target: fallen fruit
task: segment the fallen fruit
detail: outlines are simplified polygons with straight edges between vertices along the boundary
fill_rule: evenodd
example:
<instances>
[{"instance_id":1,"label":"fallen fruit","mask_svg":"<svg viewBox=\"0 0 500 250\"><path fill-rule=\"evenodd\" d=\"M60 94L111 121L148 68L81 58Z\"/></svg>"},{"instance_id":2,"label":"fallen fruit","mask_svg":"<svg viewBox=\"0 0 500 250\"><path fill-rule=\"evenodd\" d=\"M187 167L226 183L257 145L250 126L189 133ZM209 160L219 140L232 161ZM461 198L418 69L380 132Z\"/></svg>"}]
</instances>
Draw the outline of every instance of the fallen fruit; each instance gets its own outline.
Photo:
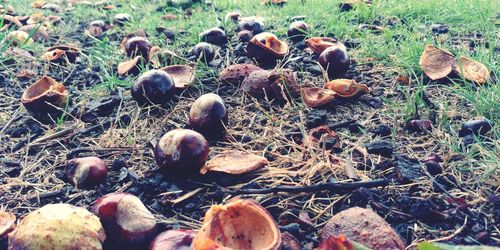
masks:
<instances>
[{"instance_id":1,"label":"fallen fruit","mask_svg":"<svg viewBox=\"0 0 500 250\"><path fill-rule=\"evenodd\" d=\"M230 12L226 14L225 19L226 23L229 19L230 20L234 22L238 22L241 17L241 13L239 12Z\"/></svg>"},{"instance_id":2,"label":"fallen fruit","mask_svg":"<svg viewBox=\"0 0 500 250\"><path fill-rule=\"evenodd\" d=\"M201 174L205 174L208 172L219 172L236 175L248 173L264 167L269 163L265 157L242 151L235 150L223 152L210 159L200 171Z\"/></svg>"},{"instance_id":3,"label":"fallen fruit","mask_svg":"<svg viewBox=\"0 0 500 250\"><path fill-rule=\"evenodd\" d=\"M245 30L241 30L243 31L239 31L237 35L239 41L245 43L250 41L253 37L253 33L251 31Z\"/></svg>"},{"instance_id":4,"label":"fallen fruit","mask_svg":"<svg viewBox=\"0 0 500 250\"><path fill-rule=\"evenodd\" d=\"M301 21L296 21L291 23L287 32L287 35L291 40L296 41L300 41L304 40L307 34L308 30L309 29L307 24L305 22Z\"/></svg>"},{"instance_id":5,"label":"fallen fruit","mask_svg":"<svg viewBox=\"0 0 500 250\"><path fill-rule=\"evenodd\" d=\"M28 111L38 113L47 113L60 112L60 108L64 108L68 100L69 94L64 85L59 83L50 77L44 76L27 88L23 93L21 100L22 103Z\"/></svg>"},{"instance_id":6,"label":"fallen fruit","mask_svg":"<svg viewBox=\"0 0 500 250\"><path fill-rule=\"evenodd\" d=\"M335 46L331 46L322 51L318 59L319 64L326 70L329 76L335 78L341 76L346 73L350 66L350 59L348 55L346 50L341 47Z\"/></svg>"},{"instance_id":7,"label":"fallen fruit","mask_svg":"<svg viewBox=\"0 0 500 250\"><path fill-rule=\"evenodd\" d=\"M149 250L188 250L192 249L191 246L193 240L196 234L196 232L192 230L186 230L182 229L174 230L173 229L164 232L155 237L151 243L150 242Z\"/></svg>"},{"instance_id":8,"label":"fallen fruit","mask_svg":"<svg viewBox=\"0 0 500 250\"><path fill-rule=\"evenodd\" d=\"M249 17L241 18L238 24L238 29L239 31L243 30L247 30L251 31L254 35L263 32L264 28L263 18L254 16L253 17Z\"/></svg>"},{"instance_id":9,"label":"fallen fruit","mask_svg":"<svg viewBox=\"0 0 500 250\"><path fill-rule=\"evenodd\" d=\"M470 120L462 124L461 128L459 131L459 136L462 137L469 135L473 135L478 136L484 135L492 129L492 125L493 123L487 119L483 118L483 119Z\"/></svg>"},{"instance_id":10,"label":"fallen fruit","mask_svg":"<svg viewBox=\"0 0 500 250\"><path fill-rule=\"evenodd\" d=\"M441 79L446 77L451 73L455 66L455 58L453 54L446 50L438 48L434 46L430 45L426 45L424 50L419 60L419 64L422 70L430 79L435 80Z\"/></svg>"},{"instance_id":11,"label":"fallen fruit","mask_svg":"<svg viewBox=\"0 0 500 250\"><path fill-rule=\"evenodd\" d=\"M320 54L326 49L330 47L335 47L346 51L347 49L344 44L333 38L325 37L314 37L307 39L305 42L309 49L318 54Z\"/></svg>"},{"instance_id":12,"label":"fallen fruit","mask_svg":"<svg viewBox=\"0 0 500 250\"><path fill-rule=\"evenodd\" d=\"M336 92L332 90L328 89L320 88L316 87L312 87L310 88L302 88L302 98L304 102L307 106L312 108L317 107L319 107L327 104L331 102L335 99L336 96Z\"/></svg>"},{"instance_id":13,"label":"fallen fruit","mask_svg":"<svg viewBox=\"0 0 500 250\"><path fill-rule=\"evenodd\" d=\"M195 130L206 136L221 135L225 130L225 126L227 125L228 115L227 109L222 99L218 94L209 93L201 96L195 100L190 109L189 116L189 122L191 127Z\"/></svg>"},{"instance_id":14,"label":"fallen fruit","mask_svg":"<svg viewBox=\"0 0 500 250\"><path fill-rule=\"evenodd\" d=\"M262 98L266 97L270 99L286 100L296 96L299 92L299 89L296 78L295 73L288 69L276 69L271 71L263 70L256 70L249 74L243 81L240 88L245 92L254 97L258 98Z\"/></svg>"},{"instance_id":15,"label":"fallen fruit","mask_svg":"<svg viewBox=\"0 0 500 250\"><path fill-rule=\"evenodd\" d=\"M162 70L149 70L141 75L135 82L131 90L132 96L136 102L140 105L153 104L164 104L169 101L170 101L175 91L175 87L173 78L169 74Z\"/></svg>"},{"instance_id":16,"label":"fallen fruit","mask_svg":"<svg viewBox=\"0 0 500 250\"><path fill-rule=\"evenodd\" d=\"M227 82L235 86L239 86L248 75L253 72L257 70L262 70L261 68L255 65L251 64L236 64L228 67L223 70L219 73L219 78L218 76L219 81L226 82Z\"/></svg>"},{"instance_id":17,"label":"fallen fruit","mask_svg":"<svg viewBox=\"0 0 500 250\"><path fill-rule=\"evenodd\" d=\"M326 83L324 88L332 90L337 93L338 96L345 98L349 98L359 96L368 93L369 91L368 87L364 84L360 84L354 81L355 80L345 79L337 79Z\"/></svg>"},{"instance_id":18,"label":"fallen fruit","mask_svg":"<svg viewBox=\"0 0 500 250\"><path fill-rule=\"evenodd\" d=\"M399 236L384 219L371 210L358 207L354 207L341 211L328 220L321 233L320 238L322 242L333 236L345 235L349 239L359 243L370 248L377 249L406 249L404 244Z\"/></svg>"},{"instance_id":19,"label":"fallen fruit","mask_svg":"<svg viewBox=\"0 0 500 250\"><path fill-rule=\"evenodd\" d=\"M195 70L193 67L186 65L169 65L171 66L164 67L160 69L160 70L164 71L169 74L172 78L173 79L175 88L180 89L184 89L193 84L195 80Z\"/></svg>"},{"instance_id":20,"label":"fallen fruit","mask_svg":"<svg viewBox=\"0 0 500 250\"><path fill-rule=\"evenodd\" d=\"M433 128L433 123L431 120L427 119L412 119L407 122L406 127L409 131L418 132L431 131Z\"/></svg>"},{"instance_id":21,"label":"fallen fruit","mask_svg":"<svg viewBox=\"0 0 500 250\"><path fill-rule=\"evenodd\" d=\"M122 26L132 21L132 17L129 14L125 13L117 13L113 18L114 23L118 25Z\"/></svg>"},{"instance_id":22,"label":"fallen fruit","mask_svg":"<svg viewBox=\"0 0 500 250\"><path fill-rule=\"evenodd\" d=\"M203 42L205 42L216 45L221 46L227 43L228 41L225 31L219 28L215 27L204 31L199 34L200 40Z\"/></svg>"},{"instance_id":23,"label":"fallen fruit","mask_svg":"<svg viewBox=\"0 0 500 250\"><path fill-rule=\"evenodd\" d=\"M208 143L204 137L199 133L195 131L187 129L175 129L168 132L161 137L156 146L154 152L155 159L160 168L170 175L186 177L197 174L204 165L208 157L209 149Z\"/></svg>"},{"instance_id":24,"label":"fallen fruit","mask_svg":"<svg viewBox=\"0 0 500 250\"><path fill-rule=\"evenodd\" d=\"M145 37L141 37L137 36L129 39L125 42L124 47L126 53L128 57L142 56L143 58L148 59L149 59L149 52L152 47L153 47L151 43Z\"/></svg>"},{"instance_id":25,"label":"fallen fruit","mask_svg":"<svg viewBox=\"0 0 500 250\"><path fill-rule=\"evenodd\" d=\"M288 52L289 49L287 43L278 39L274 34L266 32L255 35L255 36L250 40L246 48L248 56L256 59L259 64L268 65L274 65L278 59L282 59Z\"/></svg>"},{"instance_id":26,"label":"fallen fruit","mask_svg":"<svg viewBox=\"0 0 500 250\"><path fill-rule=\"evenodd\" d=\"M463 76L467 80L478 83L479 84L483 84L487 82L490 78L490 73L486 66L472 59L465 57L461 56L458 60L453 69L456 74Z\"/></svg>"},{"instance_id":27,"label":"fallen fruit","mask_svg":"<svg viewBox=\"0 0 500 250\"><path fill-rule=\"evenodd\" d=\"M52 63L61 64L68 62L69 63L73 63L77 60L76 59L80 52L78 48L66 45L58 45L49 48L46 50L48 51L43 54L43 59Z\"/></svg>"},{"instance_id":28,"label":"fallen fruit","mask_svg":"<svg viewBox=\"0 0 500 250\"><path fill-rule=\"evenodd\" d=\"M201 60L207 63L211 61L212 61L215 56L215 50L211 44L204 42L200 42L191 49L190 52L195 58L197 60Z\"/></svg>"},{"instance_id":29,"label":"fallen fruit","mask_svg":"<svg viewBox=\"0 0 500 250\"><path fill-rule=\"evenodd\" d=\"M12 213L0 210L0 239L1 239L6 236L9 233L15 229L16 216Z\"/></svg>"},{"instance_id":30,"label":"fallen fruit","mask_svg":"<svg viewBox=\"0 0 500 250\"><path fill-rule=\"evenodd\" d=\"M84 208L78 207L68 204L48 204L30 213L21 220L14 231L9 234L9 242L8 249L102 249L102 244L106 238L105 232L98 218Z\"/></svg>"},{"instance_id":31,"label":"fallen fruit","mask_svg":"<svg viewBox=\"0 0 500 250\"><path fill-rule=\"evenodd\" d=\"M29 44L34 42L32 38L30 38L30 35L24 31L18 30L14 31L12 31L8 33L4 40L7 43L9 43L13 45L14 46L18 46L25 43Z\"/></svg>"},{"instance_id":32,"label":"fallen fruit","mask_svg":"<svg viewBox=\"0 0 500 250\"><path fill-rule=\"evenodd\" d=\"M104 161L97 157L84 157L70 160L66 166L65 171L65 175L68 181L75 186L94 186L104 182L106 180L108 173L108 167Z\"/></svg>"},{"instance_id":33,"label":"fallen fruit","mask_svg":"<svg viewBox=\"0 0 500 250\"><path fill-rule=\"evenodd\" d=\"M268 212L264 208L254 201L249 199L235 199L224 205L214 205L207 211L201 228L194 238L192 246L194 250L227 249L266 250L275 250L279 249L282 241L280 232L276 223Z\"/></svg>"},{"instance_id":34,"label":"fallen fruit","mask_svg":"<svg viewBox=\"0 0 500 250\"><path fill-rule=\"evenodd\" d=\"M144 205L138 197L128 193L110 193L96 200L93 209L94 213L100 218L106 230L107 235L114 244L121 244L125 245L130 244L146 244L156 235L157 231L156 220L154 216Z\"/></svg>"}]
</instances>

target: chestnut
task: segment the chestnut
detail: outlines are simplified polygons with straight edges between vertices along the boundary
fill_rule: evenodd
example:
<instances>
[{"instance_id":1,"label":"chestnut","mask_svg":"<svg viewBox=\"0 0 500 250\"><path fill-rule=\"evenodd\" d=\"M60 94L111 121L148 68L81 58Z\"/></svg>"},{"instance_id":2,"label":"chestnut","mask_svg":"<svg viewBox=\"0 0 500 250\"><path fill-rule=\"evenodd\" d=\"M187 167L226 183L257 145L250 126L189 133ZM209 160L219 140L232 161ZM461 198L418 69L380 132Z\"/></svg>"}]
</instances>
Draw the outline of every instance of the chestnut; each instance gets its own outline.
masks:
<instances>
[{"instance_id":1,"label":"chestnut","mask_svg":"<svg viewBox=\"0 0 500 250\"><path fill-rule=\"evenodd\" d=\"M243 30L239 32L238 31L237 37L238 35L238 40L245 43L250 41L253 37L253 33L251 31L247 30Z\"/></svg>"},{"instance_id":2,"label":"chestnut","mask_svg":"<svg viewBox=\"0 0 500 250\"><path fill-rule=\"evenodd\" d=\"M127 193L110 193L96 200L92 210L100 219L112 244L121 245L131 244L135 246L147 244L157 233L157 229L156 220L154 216L144 205L139 198L134 195Z\"/></svg>"},{"instance_id":3,"label":"chestnut","mask_svg":"<svg viewBox=\"0 0 500 250\"><path fill-rule=\"evenodd\" d=\"M236 12L230 12L226 14L225 19L226 22L230 20L234 22L236 22L241 18L241 14L242 13L234 11Z\"/></svg>"},{"instance_id":4,"label":"chestnut","mask_svg":"<svg viewBox=\"0 0 500 250\"><path fill-rule=\"evenodd\" d=\"M238 24L238 31L244 30L248 30L252 32L254 34L258 34L264 31L264 24L261 18L257 17L247 17L241 19Z\"/></svg>"},{"instance_id":5,"label":"chestnut","mask_svg":"<svg viewBox=\"0 0 500 250\"><path fill-rule=\"evenodd\" d=\"M483 136L489 132L492 128L493 127L493 123L489 120L485 118L481 119L479 119L467 121L466 122L462 124L461 128L459 131L459 136L462 137L469 136L467 135Z\"/></svg>"},{"instance_id":6,"label":"chestnut","mask_svg":"<svg viewBox=\"0 0 500 250\"><path fill-rule=\"evenodd\" d=\"M215 51L214 47L210 44L205 42L201 42L196 45L190 50L190 54L194 56L196 60L200 59L205 62L207 63L211 61L212 61L215 56Z\"/></svg>"},{"instance_id":7,"label":"chestnut","mask_svg":"<svg viewBox=\"0 0 500 250\"><path fill-rule=\"evenodd\" d=\"M196 232L193 230L187 230L183 229L173 230L173 229L164 232L155 237L151 243L150 242L149 250L188 250L192 249L191 246L194 236L195 238Z\"/></svg>"},{"instance_id":8,"label":"chestnut","mask_svg":"<svg viewBox=\"0 0 500 250\"><path fill-rule=\"evenodd\" d=\"M67 103L69 94L64 85L59 83L50 77L44 76L25 90L21 98L22 103L28 111L39 113L53 113L60 112L59 108L63 108Z\"/></svg>"},{"instance_id":9,"label":"chestnut","mask_svg":"<svg viewBox=\"0 0 500 250\"><path fill-rule=\"evenodd\" d=\"M104 182L106 180L108 173L108 168L105 162L101 159L97 157L83 157L70 160L66 166L65 171L65 176L68 181L75 186L94 186Z\"/></svg>"},{"instance_id":10,"label":"chestnut","mask_svg":"<svg viewBox=\"0 0 500 250\"><path fill-rule=\"evenodd\" d=\"M191 127L195 130L201 133L206 136L215 135L220 135L225 129L225 125L227 124L228 116L227 110L225 105L221 97L217 94L209 93L201 96L197 99L195 101L191 107L189 115L189 122Z\"/></svg>"},{"instance_id":11,"label":"chestnut","mask_svg":"<svg viewBox=\"0 0 500 250\"><path fill-rule=\"evenodd\" d=\"M173 78L169 74L162 70L149 70L141 75L135 82L131 90L132 92L132 96L136 102L140 105L151 104L164 104L170 100L173 95L175 91L175 86Z\"/></svg>"},{"instance_id":12,"label":"chestnut","mask_svg":"<svg viewBox=\"0 0 500 250\"><path fill-rule=\"evenodd\" d=\"M152 47L153 47L151 43L145 37L141 37L137 36L129 39L125 42L124 47L126 53L128 57L142 56L143 58L148 59L149 57L149 52Z\"/></svg>"},{"instance_id":13,"label":"chestnut","mask_svg":"<svg viewBox=\"0 0 500 250\"><path fill-rule=\"evenodd\" d=\"M433 123L431 120L427 119L412 119L407 122L406 127L409 131L418 132L431 131L433 128Z\"/></svg>"},{"instance_id":14,"label":"chestnut","mask_svg":"<svg viewBox=\"0 0 500 250\"><path fill-rule=\"evenodd\" d=\"M219 28L215 27L204 31L199 34L200 40L203 42L205 42L216 45L221 46L227 43L228 41L225 31Z\"/></svg>"},{"instance_id":15,"label":"chestnut","mask_svg":"<svg viewBox=\"0 0 500 250\"><path fill-rule=\"evenodd\" d=\"M118 25L122 26L132 21L132 17L129 14L125 13L117 13L113 18L113 22Z\"/></svg>"},{"instance_id":16,"label":"chestnut","mask_svg":"<svg viewBox=\"0 0 500 250\"><path fill-rule=\"evenodd\" d=\"M331 46L333 47L329 47L322 52L319 57L318 60L320 64L327 72L329 76L333 78L337 78L341 76L346 73L350 66L350 59L348 55L346 50L340 47Z\"/></svg>"},{"instance_id":17,"label":"chestnut","mask_svg":"<svg viewBox=\"0 0 500 250\"><path fill-rule=\"evenodd\" d=\"M154 153L155 159L160 168L164 170L164 172L173 176L177 176L186 177L197 174L204 165L208 157L209 149L208 141L199 133L195 131L187 129L175 129L163 135L158 142L155 148Z\"/></svg>"},{"instance_id":18,"label":"chestnut","mask_svg":"<svg viewBox=\"0 0 500 250\"><path fill-rule=\"evenodd\" d=\"M295 21L291 23L287 32L287 36L293 41L300 41L304 40L307 34L308 29L308 25L304 22L302 21Z\"/></svg>"}]
</instances>

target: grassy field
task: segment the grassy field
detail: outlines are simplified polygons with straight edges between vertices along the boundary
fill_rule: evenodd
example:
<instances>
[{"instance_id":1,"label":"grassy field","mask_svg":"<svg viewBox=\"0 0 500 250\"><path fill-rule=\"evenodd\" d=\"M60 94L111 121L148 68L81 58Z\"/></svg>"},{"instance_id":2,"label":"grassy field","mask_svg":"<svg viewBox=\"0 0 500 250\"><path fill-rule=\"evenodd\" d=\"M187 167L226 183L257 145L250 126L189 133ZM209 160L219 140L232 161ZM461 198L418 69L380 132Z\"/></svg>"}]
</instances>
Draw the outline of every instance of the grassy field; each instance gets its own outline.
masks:
<instances>
[{"instance_id":1,"label":"grassy field","mask_svg":"<svg viewBox=\"0 0 500 250\"><path fill-rule=\"evenodd\" d=\"M12 5L18 14L27 15L40 11L48 15L59 14L63 21L49 30L52 37L48 43L25 44L20 47L31 52L39 59L47 47L56 44L74 44L82 49L81 63L53 69L42 63L37 75L53 75L71 89L76 109L97 98L116 95L123 99L111 127L104 130L102 134L72 140L46 139L43 145L30 145L15 152L10 149L25 137L12 138L4 133L4 125L18 116L29 116L17 99L30 81L16 79L14 67L0 63L0 71L6 80L1 89L11 89L0 94L0 136L3 146L0 156L22 163L23 169L18 176L8 177L0 171L0 194L0 203L20 214L46 203L62 201L88 206L90 197L96 197L106 191L129 191L135 182L110 184L101 190L80 192L64 189L67 185L56 177L66 158L66 154L78 146L90 148L123 147L129 149L125 157L130 167L141 178L147 177L155 164L149 152L144 153L144 147L168 129L185 126L190 103L201 94L214 91L224 95L231 110L229 134L235 138L249 136L254 139L250 144L238 140L213 144L214 153L229 148L243 148L264 154L269 151L275 158L270 164L269 171L251 180L266 188L278 184L301 185L327 182L331 176L344 181L343 169L329 169L319 153L290 143L279 130L305 126L304 122L290 122L295 116L301 119L311 111L299 100L280 107L245 97L235 89L228 90L216 79L221 67L212 67L197 61L197 83L176 103L158 111L138 108L130 96L129 89L135 80L135 76L119 77L116 66L127 58L118 46L124 34L143 28L154 44L183 56L200 40L199 33L211 27L222 26L230 36L235 36L236 24L224 19L227 12L238 11L244 16L264 16L266 29L284 40L292 17L303 16L310 29L308 36L326 36L359 45L349 49L349 54L358 64L350 70L350 76L367 84L374 91L382 92L383 108L373 109L364 104L348 103L328 112L328 121L337 122L355 118L364 127L358 132L343 130L337 133L352 146L338 156L351 159L357 167L356 173L363 180L372 179L389 171L376 169L385 160L374 156L368 161L353 157L352 145L360 145L374 140L368 129L378 124L388 124L392 130L390 140L398 153L421 159L435 151L443 158L443 174L453 176L457 185L443 192L433 187L434 179L429 178L410 184L396 184L386 191L395 197L419 189L419 199L452 197L465 200L475 214L479 214L466 228L482 223L478 217L490 223L487 244L500 244L500 233L489 199L499 194L500 85L498 81L500 46L500 0L457 0L449 1L427 0L374 0L371 5L359 4L351 11L341 12L335 0L290 0L283 7L262 5L257 0L247 1L213 0L211 5L196 4L187 10L177 6L165 6L166 1L150 0L110 1L116 8L105 10L78 4L62 13L32 9L30 0L4 1L3 5ZM426 44L432 44L450 51L458 56L463 55L483 63L491 72L491 81L481 86L463 79L435 82L425 77L419 65L420 56ZM342 207L351 206L351 194L324 196L312 194L283 196L272 195L254 197L269 208L295 207L309 211L314 223L319 226ZM401 225L407 245L413 246L425 238L441 238L452 243L475 244L483 243L457 221L444 226L419 220L410 220L403 223L390 221L392 225ZM465 148L457 132L463 122L480 117L489 119L494 124L487 141L477 138L475 143ZM87 36L84 32L89 21L100 20L110 23L116 13L129 13L134 19L129 25L112 29L100 40ZM45 131L43 138L61 131L78 131L90 126L67 113L53 125L42 125ZM433 132L412 134L404 130L405 121L416 117L435 117ZM199 224L200 214L187 219L191 212L183 207L164 220L195 228ZM231 54L237 42L233 41L217 55L224 66L234 64L237 58ZM322 85L326 79L314 77L299 65L297 72L302 83L311 82ZM158 26L181 33L172 43L167 44L164 34L157 32ZM359 24L374 24L386 28L380 33L358 29ZM446 34L433 34L432 24L444 24L450 29ZM123 154L105 154L109 163L124 158ZM128 128L121 126L118 121L123 114L131 118ZM152 207L158 197L138 191L148 199L148 207ZM204 208L217 201L209 197L198 204ZM161 18L167 13L175 14L178 19L167 21ZM67 192L64 198L54 199L50 194ZM398 76L410 79L409 85L398 81ZM0 55L9 48L3 42L0 46ZM159 207L155 212L165 214L166 207ZM446 238L458 229L457 238ZM195 188L188 186L181 189L186 193ZM370 67L369 73L361 72L364 66ZM1 31L1 41L9 31ZM209 189L208 181L201 187Z\"/></svg>"}]
</instances>

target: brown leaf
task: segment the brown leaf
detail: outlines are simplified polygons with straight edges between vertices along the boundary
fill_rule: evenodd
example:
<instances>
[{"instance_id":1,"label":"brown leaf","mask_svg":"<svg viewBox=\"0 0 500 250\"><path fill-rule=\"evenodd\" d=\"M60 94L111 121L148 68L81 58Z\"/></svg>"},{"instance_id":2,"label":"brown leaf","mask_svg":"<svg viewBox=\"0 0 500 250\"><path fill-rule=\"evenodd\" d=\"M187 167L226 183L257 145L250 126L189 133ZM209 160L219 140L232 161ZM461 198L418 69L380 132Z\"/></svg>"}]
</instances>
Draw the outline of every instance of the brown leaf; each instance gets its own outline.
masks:
<instances>
[{"instance_id":1,"label":"brown leaf","mask_svg":"<svg viewBox=\"0 0 500 250\"><path fill-rule=\"evenodd\" d=\"M467 80L475 82L479 84L483 84L487 82L490 77L490 73L486 66L472 59L462 56L458 59L458 63L455 65L453 70L458 74L462 76Z\"/></svg>"},{"instance_id":2,"label":"brown leaf","mask_svg":"<svg viewBox=\"0 0 500 250\"><path fill-rule=\"evenodd\" d=\"M424 50L420 58L419 64L423 72L432 80L436 80L444 78L449 75L452 71L455 65L455 58L453 54L447 50L441 49L431 45L426 45Z\"/></svg>"},{"instance_id":3,"label":"brown leaf","mask_svg":"<svg viewBox=\"0 0 500 250\"><path fill-rule=\"evenodd\" d=\"M250 153L242 151L226 151L216 156L208 161L205 165L200 171L201 174L205 174L210 171L216 172L220 172L237 175L240 174L244 174L258 169L264 167L269 163L265 157L260 156Z\"/></svg>"}]
</instances>

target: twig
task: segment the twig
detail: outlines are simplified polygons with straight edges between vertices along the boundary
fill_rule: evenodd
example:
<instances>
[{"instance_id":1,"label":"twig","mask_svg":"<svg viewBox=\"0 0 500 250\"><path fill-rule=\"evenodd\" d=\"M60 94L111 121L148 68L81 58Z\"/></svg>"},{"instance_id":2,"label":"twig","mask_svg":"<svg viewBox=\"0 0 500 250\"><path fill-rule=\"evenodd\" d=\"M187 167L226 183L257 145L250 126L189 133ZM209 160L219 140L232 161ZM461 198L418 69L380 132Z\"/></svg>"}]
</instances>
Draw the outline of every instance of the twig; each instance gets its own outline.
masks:
<instances>
[{"instance_id":1,"label":"twig","mask_svg":"<svg viewBox=\"0 0 500 250\"><path fill-rule=\"evenodd\" d=\"M356 122L355 120L346 120L348 121L337 122L339 123L330 124L326 125L331 129L334 130L338 128L342 128L347 127L347 126Z\"/></svg>"},{"instance_id":2,"label":"twig","mask_svg":"<svg viewBox=\"0 0 500 250\"><path fill-rule=\"evenodd\" d=\"M75 157L81 153L92 152L101 152L120 151L139 150L146 149L143 147L117 147L101 148L97 148L84 147L80 148L77 148L72 150L67 154L67 158L70 159L74 158Z\"/></svg>"},{"instance_id":3,"label":"twig","mask_svg":"<svg viewBox=\"0 0 500 250\"><path fill-rule=\"evenodd\" d=\"M372 187L387 186L389 183L389 179L375 179L377 180L343 183L326 183L314 185L302 186L278 186L269 188L257 189L243 189L231 191L227 191L233 195L248 194L266 194L280 192L295 193L312 192L321 191L338 192L352 190L362 187L370 188Z\"/></svg>"}]
</instances>

